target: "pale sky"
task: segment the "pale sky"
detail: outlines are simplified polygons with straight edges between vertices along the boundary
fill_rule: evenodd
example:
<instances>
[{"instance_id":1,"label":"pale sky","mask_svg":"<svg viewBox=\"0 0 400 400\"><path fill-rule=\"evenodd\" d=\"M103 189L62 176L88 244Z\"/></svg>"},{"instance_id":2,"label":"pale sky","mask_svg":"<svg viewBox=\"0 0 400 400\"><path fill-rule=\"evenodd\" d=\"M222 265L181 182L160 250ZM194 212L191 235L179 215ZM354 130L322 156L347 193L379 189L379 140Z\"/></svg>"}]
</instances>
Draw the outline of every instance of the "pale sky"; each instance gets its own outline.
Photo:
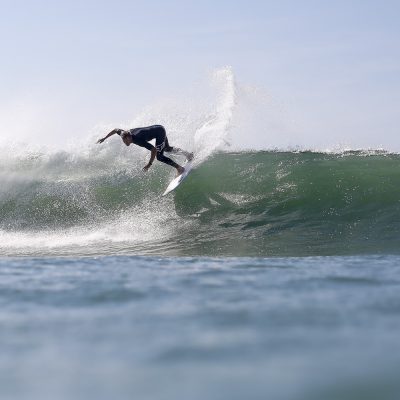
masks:
<instances>
[{"instance_id":1,"label":"pale sky","mask_svg":"<svg viewBox=\"0 0 400 400\"><path fill-rule=\"evenodd\" d=\"M347 143L354 147L380 147L400 152L399 112L400 108L400 1L340 1L293 1L217 0L185 1L71 0L62 2L38 0L0 0L0 43L1 53L0 76L0 107L1 139L22 135L33 140L46 140L62 143L68 137L89 135L94 126L133 119L135 114L159 99L183 92L214 68L231 65L239 85L251 85L265 91L285 109L281 119L289 118L291 122L286 143L308 146ZM261 127L254 125L261 136L252 138L268 145L268 135L277 138L277 132L260 122Z\"/></svg>"}]
</instances>

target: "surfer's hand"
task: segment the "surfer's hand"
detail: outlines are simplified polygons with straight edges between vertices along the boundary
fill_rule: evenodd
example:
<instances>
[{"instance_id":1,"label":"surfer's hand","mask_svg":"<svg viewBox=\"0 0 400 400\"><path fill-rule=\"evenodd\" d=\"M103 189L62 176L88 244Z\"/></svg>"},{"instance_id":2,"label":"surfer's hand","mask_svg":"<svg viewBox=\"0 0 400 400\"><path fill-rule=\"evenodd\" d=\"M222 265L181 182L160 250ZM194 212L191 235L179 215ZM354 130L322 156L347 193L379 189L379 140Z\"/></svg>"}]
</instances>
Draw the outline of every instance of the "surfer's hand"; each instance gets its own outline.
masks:
<instances>
[{"instance_id":1,"label":"surfer's hand","mask_svg":"<svg viewBox=\"0 0 400 400\"><path fill-rule=\"evenodd\" d=\"M100 144L104 142L105 138L102 138L100 139L95 143Z\"/></svg>"},{"instance_id":2,"label":"surfer's hand","mask_svg":"<svg viewBox=\"0 0 400 400\"><path fill-rule=\"evenodd\" d=\"M147 164L143 169L144 172L147 172L151 165L152 164Z\"/></svg>"}]
</instances>

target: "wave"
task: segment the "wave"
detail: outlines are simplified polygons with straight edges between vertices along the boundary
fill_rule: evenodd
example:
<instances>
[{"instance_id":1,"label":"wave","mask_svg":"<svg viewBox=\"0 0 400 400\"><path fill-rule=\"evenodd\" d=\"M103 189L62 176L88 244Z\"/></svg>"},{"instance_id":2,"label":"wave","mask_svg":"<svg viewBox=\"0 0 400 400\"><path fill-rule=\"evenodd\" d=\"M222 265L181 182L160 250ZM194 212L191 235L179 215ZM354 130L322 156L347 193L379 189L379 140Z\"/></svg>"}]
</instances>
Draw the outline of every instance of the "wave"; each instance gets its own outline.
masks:
<instances>
[{"instance_id":1,"label":"wave","mask_svg":"<svg viewBox=\"0 0 400 400\"><path fill-rule=\"evenodd\" d=\"M192 104L174 106L173 102L152 106L122 128L160 123L166 126L170 143L195 152L195 167L189 178L170 196L160 197L174 173L167 165L156 163L147 174L141 171L149 155L144 149L121 146L119 138L113 137L101 146L93 144L98 137L88 137L89 143L82 143L64 150L34 149L26 144L0 145L0 255L75 255L124 254L239 256L287 256L372 253L399 253L400 169L399 155L376 151L353 151L332 153L289 151L248 151L228 152L232 127L238 130L237 105L238 92L232 69L228 67L216 70L213 77L217 95L216 100L202 99L208 105L203 109Z\"/></svg>"},{"instance_id":2,"label":"wave","mask_svg":"<svg viewBox=\"0 0 400 400\"><path fill-rule=\"evenodd\" d=\"M307 152L246 152L228 153L220 152L204 155L188 178L172 196L160 197L173 173L168 167L159 163L147 174L140 172L143 161L139 158L127 158L127 154L119 152L118 159L111 163L110 150L105 147L95 153L65 153L10 156L7 165L2 164L0 172L0 252L4 255L66 255L127 254L234 256L293 256L380 253L398 253L400 246L400 155L381 152L347 152L334 154Z\"/></svg>"}]
</instances>

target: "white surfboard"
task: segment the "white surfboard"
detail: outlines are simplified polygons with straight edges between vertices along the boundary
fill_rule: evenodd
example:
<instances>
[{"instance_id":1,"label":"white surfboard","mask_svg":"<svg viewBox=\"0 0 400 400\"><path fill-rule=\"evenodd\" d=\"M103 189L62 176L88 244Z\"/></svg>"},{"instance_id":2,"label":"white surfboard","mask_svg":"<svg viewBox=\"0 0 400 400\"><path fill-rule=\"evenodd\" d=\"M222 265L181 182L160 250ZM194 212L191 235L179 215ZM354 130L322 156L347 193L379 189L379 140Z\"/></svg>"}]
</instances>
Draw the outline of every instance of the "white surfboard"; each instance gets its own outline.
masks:
<instances>
[{"instance_id":1,"label":"white surfboard","mask_svg":"<svg viewBox=\"0 0 400 400\"><path fill-rule=\"evenodd\" d=\"M192 169L192 165L191 162L189 162L184 165L185 170L183 173L172 180L165 191L162 196L164 196L166 195L178 187L182 181L186 178Z\"/></svg>"}]
</instances>

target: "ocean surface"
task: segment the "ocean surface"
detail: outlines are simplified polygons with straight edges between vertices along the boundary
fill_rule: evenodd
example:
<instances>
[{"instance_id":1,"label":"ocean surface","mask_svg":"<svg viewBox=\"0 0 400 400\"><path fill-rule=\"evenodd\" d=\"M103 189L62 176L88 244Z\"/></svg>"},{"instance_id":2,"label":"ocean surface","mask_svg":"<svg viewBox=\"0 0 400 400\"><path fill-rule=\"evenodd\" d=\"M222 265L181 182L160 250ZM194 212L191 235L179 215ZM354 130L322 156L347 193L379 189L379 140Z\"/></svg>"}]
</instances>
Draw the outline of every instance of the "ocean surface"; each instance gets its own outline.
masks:
<instances>
[{"instance_id":1,"label":"ocean surface","mask_svg":"<svg viewBox=\"0 0 400 400\"><path fill-rule=\"evenodd\" d=\"M382 151L246 151L229 147L229 134L235 103L235 85L230 69L219 71L224 85L211 115L185 118L153 111L134 120L128 127L162 123L167 127L170 143L195 152L194 171L171 196L160 196L173 176L171 168L156 162L147 174L141 171L149 156L144 149L123 146L117 137L95 146L98 134L77 145L54 150L0 141L0 400L138 399L165 400L187 399L358 400L398 400L400 394L400 155ZM147 116L156 114L161 118L155 122Z\"/></svg>"},{"instance_id":2,"label":"ocean surface","mask_svg":"<svg viewBox=\"0 0 400 400\"><path fill-rule=\"evenodd\" d=\"M5 258L0 259L0 394L2 399L208 399L352 399L398 399L400 391L399 371L400 367L399 337L400 325L400 256L339 256L259 258L253 257L164 257L140 256Z\"/></svg>"}]
</instances>

